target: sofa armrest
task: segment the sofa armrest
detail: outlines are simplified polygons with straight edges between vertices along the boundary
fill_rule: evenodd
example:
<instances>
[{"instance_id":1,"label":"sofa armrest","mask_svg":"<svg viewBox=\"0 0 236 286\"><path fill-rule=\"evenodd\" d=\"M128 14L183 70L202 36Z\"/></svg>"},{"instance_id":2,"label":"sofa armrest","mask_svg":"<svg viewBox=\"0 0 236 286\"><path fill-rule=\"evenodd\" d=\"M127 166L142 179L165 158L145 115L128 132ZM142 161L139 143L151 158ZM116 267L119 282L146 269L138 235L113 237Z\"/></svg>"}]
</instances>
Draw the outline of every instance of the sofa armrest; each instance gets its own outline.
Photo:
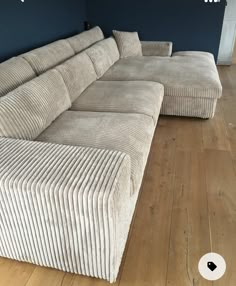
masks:
<instances>
[{"instance_id":1,"label":"sofa armrest","mask_svg":"<svg viewBox=\"0 0 236 286\"><path fill-rule=\"evenodd\" d=\"M167 42L149 41L143 41L141 42L142 48L143 56L157 56L170 57L172 54L173 43L171 42Z\"/></svg>"},{"instance_id":2,"label":"sofa armrest","mask_svg":"<svg viewBox=\"0 0 236 286\"><path fill-rule=\"evenodd\" d=\"M130 159L128 155L117 151L95 149L91 148L60 145L38 142L0 138L0 221L1 229L0 240L1 244L0 251L1 256L75 273L101 278L114 282L117 275L116 256L120 259L120 253L113 250L118 248L116 243L120 234L116 231L121 228L118 219L122 210L122 203L130 198Z\"/></svg>"}]
</instances>

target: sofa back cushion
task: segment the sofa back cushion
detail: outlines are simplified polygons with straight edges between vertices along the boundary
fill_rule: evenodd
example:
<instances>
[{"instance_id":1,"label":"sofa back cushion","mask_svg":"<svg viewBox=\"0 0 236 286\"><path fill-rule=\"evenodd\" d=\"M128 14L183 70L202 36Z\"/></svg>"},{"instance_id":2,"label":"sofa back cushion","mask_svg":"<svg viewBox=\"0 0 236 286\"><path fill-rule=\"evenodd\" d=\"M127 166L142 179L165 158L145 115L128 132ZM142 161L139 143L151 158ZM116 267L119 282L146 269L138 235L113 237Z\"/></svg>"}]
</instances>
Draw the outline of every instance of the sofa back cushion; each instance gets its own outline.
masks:
<instances>
[{"instance_id":1,"label":"sofa back cushion","mask_svg":"<svg viewBox=\"0 0 236 286\"><path fill-rule=\"evenodd\" d=\"M9 60L0 64L0 97L5 95L19 86L24 83L36 77L36 75L34 71L28 63L27 61L22 58L18 57Z\"/></svg>"},{"instance_id":2,"label":"sofa back cushion","mask_svg":"<svg viewBox=\"0 0 236 286\"><path fill-rule=\"evenodd\" d=\"M67 39L73 49L76 54L86 49L95 43L104 39L104 35L102 31L99 27L95 27L90 30L84 32L72 37Z\"/></svg>"},{"instance_id":3,"label":"sofa back cushion","mask_svg":"<svg viewBox=\"0 0 236 286\"><path fill-rule=\"evenodd\" d=\"M84 52L75 56L56 68L60 73L61 74L68 89L71 101L72 102L77 99L78 96L91 84L95 81L96 81L97 77L93 64L90 59L88 55Z\"/></svg>"},{"instance_id":4,"label":"sofa back cushion","mask_svg":"<svg viewBox=\"0 0 236 286\"><path fill-rule=\"evenodd\" d=\"M109 38L104 40L97 43L88 49L87 48L86 52L90 58L93 63L95 70L99 79L103 74L117 61L118 61L120 56L118 48L116 42L113 38Z\"/></svg>"},{"instance_id":5,"label":"sofa back cushion","mask_svg":"<svg viewBox=\"0 0 236 286\"><path fill-rule=\"evenodd\" d=\"M31 51L22 55L28 62L37 74L38 75L39 75L54 67L59 64L60 64L71 57L75 54L69 43L65 40L61 40L54 42L45 46Z\"/></svg>"},{"instance_id":6,"label":"sofa back cushion","mask_svg":"<svg viewBox=\"0 0 236 286\"><path fill-rule=\"evenodd\" d=\"M33 140L43 131L64 111L71 107L71 104L67 89L61 76L58 71L52 70L32 80L23 85L6 95L0 98L0 137L7 137L19 139Z\"/></svg>"}]
</instances>

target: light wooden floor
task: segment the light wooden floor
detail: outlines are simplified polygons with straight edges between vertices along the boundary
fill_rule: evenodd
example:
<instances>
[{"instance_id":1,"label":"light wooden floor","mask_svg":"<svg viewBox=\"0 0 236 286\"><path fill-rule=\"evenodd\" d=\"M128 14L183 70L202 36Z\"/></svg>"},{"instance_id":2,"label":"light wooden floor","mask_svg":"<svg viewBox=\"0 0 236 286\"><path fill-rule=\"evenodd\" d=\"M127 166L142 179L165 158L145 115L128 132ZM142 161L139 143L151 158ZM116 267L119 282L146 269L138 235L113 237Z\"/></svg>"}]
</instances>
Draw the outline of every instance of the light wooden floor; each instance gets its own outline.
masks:
<instances>
[{"instance_id":1,"label":"light wooden floor","mask_svg":"<svg viewBox=\"0 0 236 286\"><path fill-rule=\"evenodd\" d=\"M210 285L221 286L236 286L236 280L236 66L219 68L220 74L224 88L224 94L218 105L216 117L212 120L202 120L161 117L154 140L150 157L132 229L116 286L188 286ZM109 284L103 281L83 277L12 261L5 259L0 259L0 286L104 286ZM197 269L199 258L210 251L220 253L225 257L227 264L227 271L224 277L214 284L201 278Z\"/></svg>"}]
</instances>

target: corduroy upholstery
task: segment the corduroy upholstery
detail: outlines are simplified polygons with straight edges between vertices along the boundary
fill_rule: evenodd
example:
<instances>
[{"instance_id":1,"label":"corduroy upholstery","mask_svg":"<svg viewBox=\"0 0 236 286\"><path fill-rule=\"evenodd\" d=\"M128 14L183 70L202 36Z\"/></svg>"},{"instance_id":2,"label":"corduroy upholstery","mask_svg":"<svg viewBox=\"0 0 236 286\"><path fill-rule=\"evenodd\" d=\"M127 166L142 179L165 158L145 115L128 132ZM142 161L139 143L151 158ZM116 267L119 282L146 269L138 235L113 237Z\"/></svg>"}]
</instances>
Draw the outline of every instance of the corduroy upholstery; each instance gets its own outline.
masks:
<instances>
[{"instance_id":1,"label":"corduroy upholstery","mask_svg":"<svg viewBox=\"0 0 236 286\"><path fill-rule=\"evenodd\" d=\"M213 55L211 53L198 51L182 51L178 52L174 52L173 55L174 56L186 56L188 60L188 57L199 58L197 59L202 60L204 58L209 59L207 58L211 58L214 59Z\"/></svg>"},{"instance_id":2,"label":"corduroy upholstery","mask_svg":"<svg viewBox=\"0 0 236 286\"><path fill-rule=\"evenodd\" d=\"M177 96L174 97L165 95L163 101L160 114L164 115L179 116L197 117L205 119L214 118L217 103L217 99L207 98L202 97L200 98L193 97Z\"/></svg>"},{"instance_id":3,"label":"corduroy upholstery","mask_svg":"<svg viewBox=\"0 0 236 286\"><path fill-rule=\"evenodd\" d=\"M2 256L75 273L106 279L113 283L116 279L121 259L124 248L133 210L132 198L130 198L130 159L126 154L116 151L102 150L83 147L64 146L45 143L0 138L0 219L1 223L0 242L0 252Z\"/></svg>"},{"instance_id":4,"label":"corduroy upholstery","mask_svg":"<svg viewBox=\"0 0 236 286\"><path fill-rule=\"evenodd\" d=\"M117 43L118 48L120 53L120 57L123 58L135 56L142 56L142 48L140 40L137 32L125 32L113 30L113 34Z\"/></svg>"},{"instance_id":5,"label":"corduroy upholstery","mask_svg":"<svg viewBox=\"0 0 236 286\"><path fill-rule=\"evenodd\" d=\"M1 98L0 103L0 137L8 137L18 139L24 139L33 140L43 131L64 111L68 109L71 105L67 89L61 76L57 70L52 70L19 87L7 95Z\"/></svg>"},{"instance_id":6,"label":"corduroy upholstery","mask_svg":"<svg viewBox=\"0 0 236 286\"><path fill-rule=\"evenodd\" d=\"M104 40L97 43L88 49L87 48L86 52L90 58L94 65L94 67L98 77L99 78L116 62L119 60L120 54L119 56L119 51L116 43L114 39L113 38L109 38Z\"/></svg>"},{"instance_id":7,"label":"corduroy upholstery","mask_svg":"<svg viewBox=\"0 0 236 286\"><path fill-rule=\"evenodd\" d=\"M142 180L143 174L150 148L155 128L152 117L140 114L128 114L97 112L86 112L66 111L59 117L43 132L39 136L36 140L46 142L60 144L86 146L103 149L116 150L123 152L130 155L132 168L131 168L133 187L131 190L131 194L139 190Z\"/></svg>"},{"instance_id":8,"label":"corduroy upholstery","mask_svg":"<svg viewBox=\"0 0 236 286\"><path fill-rule=\"evenodd\" d=\"M141 184L153 136L161 109L162 114L200 117L207 118L214 116L217 100L221 96L222 88L213 57L210 53L196 52L181 52L166 56L168 46L165 47L159 43L143 43L144 56L121 59L115 40L111 38L104 40L100 28L96 28L66 40L58 41L47 46L33 51L0 65L0 235L0 256L25 261L66 271L105 279L112 282L116 280ZM88 47L82 54L74 55ZM23 141L23 139L36 141Z\"/></svg>"},{"instance_id":9,"label":"corduroy upholstery","mask_svg":"<svg viewBox=\"0 0 236 286\"><path fill-rule=\"evenodd\" d=\"M61 74L68 89L70 97L72 102L91 84L97 79L97 75L94 68L93 64L87 54L83 52L83 53L79 54L75 56L56 68L60 73Z\"/></svg>"},{"instance_id":10,"label":"corduroy upholstery","mask_svg":"<svg viewBox=\"0 0 236 286\"><path fill-rule=\"evenodd\" d=\"M11 59L0 64L0 97L5 95L19 86L24 83L36 77L35 73L27 61L20 57L16 57Z\"/></svg>"},{"instance_id":11,"label":"corduroy upholstery","mask_svg":"<svg viewBox=\"0 0 236 286\"><path fill-rule=\"evenodd\" d=\"M73 49L76 54L86 49L95 43L100 41L104 39L104 35L101 29L97 26L87 31L85 31L79 34L69 38L67 40Z\"/></svg>"},{"instance_id":12,"label":"corduroy upholstery","mask_svg":"<svg viewBox=\"0 0 236 286\"><path fill-rule=\"evenodd\" d=\"M31 51L22 55L23 58L26 59L31 66L38 75L39 75L54 67L75 55L75 54L72 48L69 43L65 40L61 40L57 41L47 45Z\"/></svg>"},{"instance_id":13,"label":"corduroy upholstery","mask_svg":"<svg viewBox=\"0 0 236 286\"><path fill-rule=\"evenodd\" d=\"M145 56L171 56L172 54L173 43L171 42L167 42L149 41L143 41L141 42L142 48L142 55Z\"/></svg>"},{"instance_id":14,"label":"corduroy upholstery","mask_svg":"<svg viewBox=\"0 0 236 286\"><path fill-rule=\"evenodd\" d=\"M208 53L196 52L185 53L174 53L172 57L162 57L152 56L136 57L121 59L112 66L99 80L106 81L129 81L133 80L138 81L151 81L158 82L164 85L165 95L163 101L163 103L167 108L162 108L163 114L170 115L193 116L203 118L208 118L209 113L213 118L215 109L208 110L205 108L215 106L215 101L222 96L222 88L217 69L212 55ZM195 100L188 100L188 106L181 105L186 98L195 98ZM205 105L205 102L212 100L211 104ZM169 105L172 97L173 99L173 104ZM175 99L175 97L184 97L181 99ZM181 103L175 107L176 102ZM178 112L178 106L182 109ZM168 102L164 103L166 99ZM173 105L175 108L171 108Z\"/></svg>"},{"instance_id":15,"label":"corduroy upholstery","mask_svg":"<svg viewBox=\"0 0 236 286\"><path fill-rule=\"evenodd\" d=\"M169 96L182 96L201 97L201 95L210 98L218 98L221 96L222 88L214 61L213 56L209 54L205 55L202 61L198 60L203 56L194 57L190 56L180 56L175 54L171 57L157 57L153 56L145 57L136 57L121 59L112 66L104 76L100 79L105 81L109 80L114 81L114 80L123 81L131 80L148 81L146 80L162 83L165 88L165 94Z\"/></svg>"},{"instance_id":16,"label":"corduroy upholstery","mask_svg":"<svg viewBox=\"0 0 236 286\"><path fill-rule=\"evenodd\" d=\"M156 124L159 116L160 110L162 104L164 93L164 87L160 84L154 82L150 82L126 81L96 81L85 90L75 101L72 105L71 110L76 111L83 111L106 112L129 113L134 113L147 115L153 118L154 124Z\"/></svg>"}]
</instances>

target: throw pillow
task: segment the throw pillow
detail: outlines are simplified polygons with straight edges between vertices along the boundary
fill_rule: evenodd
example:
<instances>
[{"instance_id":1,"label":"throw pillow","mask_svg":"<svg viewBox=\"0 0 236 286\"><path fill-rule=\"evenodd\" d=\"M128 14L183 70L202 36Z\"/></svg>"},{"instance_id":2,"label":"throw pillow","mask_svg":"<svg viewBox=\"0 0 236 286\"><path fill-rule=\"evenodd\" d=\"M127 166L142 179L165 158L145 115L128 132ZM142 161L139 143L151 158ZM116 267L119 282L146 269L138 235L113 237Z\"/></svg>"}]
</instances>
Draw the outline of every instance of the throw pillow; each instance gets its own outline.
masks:
<instances>
[{"instance_id":1,"label":"throw pillow","mask_svg":"<svg viewBox=\"0 0 236 286\"><path fill-rule=\"evenodd\" d=\"M119 49L121 59L122 58L123 58L135 56L142 56L142 48L140 40L137 32L122 32L113 30L113 34L115 38Z\"/></svg>"}]
</instances>

